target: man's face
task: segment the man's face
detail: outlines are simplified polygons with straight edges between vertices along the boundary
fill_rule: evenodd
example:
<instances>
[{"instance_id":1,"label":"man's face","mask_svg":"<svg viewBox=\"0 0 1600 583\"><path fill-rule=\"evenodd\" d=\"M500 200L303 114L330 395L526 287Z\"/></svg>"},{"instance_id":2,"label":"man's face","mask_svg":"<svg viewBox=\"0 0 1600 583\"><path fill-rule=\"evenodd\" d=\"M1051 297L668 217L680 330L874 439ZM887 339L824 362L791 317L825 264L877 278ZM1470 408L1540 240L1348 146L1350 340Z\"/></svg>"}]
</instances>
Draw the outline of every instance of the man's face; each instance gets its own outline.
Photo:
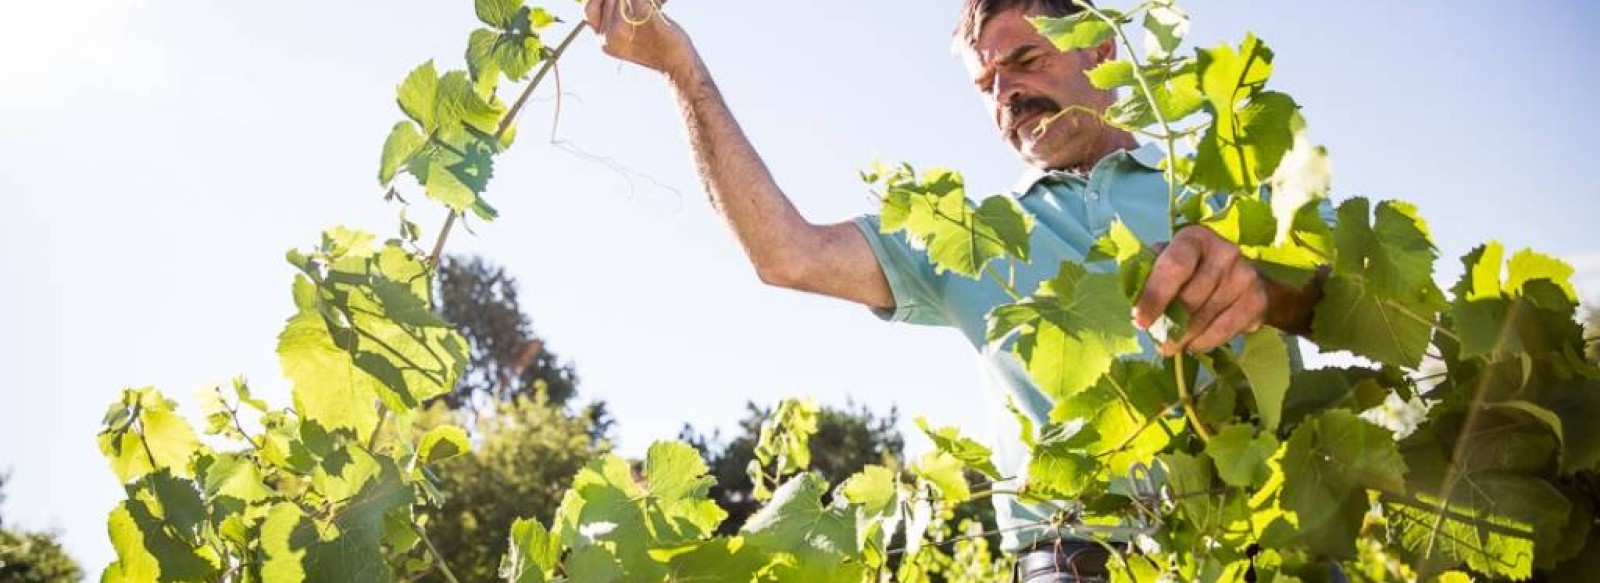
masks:
<instances>
[{"instance_id":1,"label":"man's face","mask_svg":"<svg viewBox=\"0 0 1600 583\"><path fill-rule=\"evenodd\" d=\"M973 83L979 91L1003 138L1026 163L1044 169L1086 168L1104 153L1102 145L1111 133L1094 112L1073 111L1055 118L1040 133L1039 124L1074 106L1089 108L1101 113L1115 101L1113 93L1093 87L1084 75L1086 71L1116 55L1110 42L1097 48L1061 53L1026 20L1030 13L1018 8L996 14L984 25L975 44L961 49L962 58Z\"/></svg>"}]
</instances>

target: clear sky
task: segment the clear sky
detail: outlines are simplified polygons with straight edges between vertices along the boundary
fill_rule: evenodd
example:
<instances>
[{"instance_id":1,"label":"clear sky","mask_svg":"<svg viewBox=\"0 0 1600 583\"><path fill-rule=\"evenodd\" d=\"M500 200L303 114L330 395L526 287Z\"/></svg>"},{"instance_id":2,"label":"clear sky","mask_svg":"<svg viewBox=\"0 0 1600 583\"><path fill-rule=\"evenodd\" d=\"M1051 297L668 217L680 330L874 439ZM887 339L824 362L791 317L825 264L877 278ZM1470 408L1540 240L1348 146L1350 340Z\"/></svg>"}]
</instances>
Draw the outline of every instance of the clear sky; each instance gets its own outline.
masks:
<instances>
[{"instance_id":1,"label":"clear sky","mask_svg":"<svg viewBox=\"0 0 1600 583\"><path fill-rule=\"evenodd\" d=\"M291 306L285 249L314 244L321 229L338 223L388 233L395 222L375 183L379 147L394 120L393 85L428 57L455 68L473 21L470 1L217 2L208 0L3 1L0 10L0 244L12 262L0 298L15 332L0 337L0 363L8 371L0 417L0 466L14 471L3 513L15 525L63 530L67 547L95 574L112 558L103 520L121 492L93 441L104 408L122 386L157 385L193 412L193 392L242 373L279 405L288 401L273 347ZM548 142L554 104L549 90L524 115L521 142L500 164L489 196L504 218L451 241L454 251L483 253L519 276L535 328L580 371L583 395L608 401L618 421L620 451L634 454L690 422L701 428L733 426L745 403L808 393L833 404L849 398L986 434L975 365L964 342L951 331L880 324L862 308L761 286L698 188L672 100L657 76L606 60L586 36L562 68L563 108L555 146ZM1449 264L1477 242L1491 237L1557 254L1581 266L1585 293L1600 300L1600 193L1586 173L1600 158L1593 107L1598 4L1585 1L1428 1L1394 2L1192 0L1193 38L1206 46L1254 31L1278 52L1275 86L1298 96L1315 137L1333 151L1337 194L1410 199L1428 216ZM997 138L947 44L959 2L819 0L801 3L676 0L669 10L690 30L737 115L789 195L814 220L837 220L873 210L854 172L876 157L961 168L976 195L1011 185L1021 167ZM579 7L563 1L552 9L574 21Z\"/></svg>"}]
</instances>

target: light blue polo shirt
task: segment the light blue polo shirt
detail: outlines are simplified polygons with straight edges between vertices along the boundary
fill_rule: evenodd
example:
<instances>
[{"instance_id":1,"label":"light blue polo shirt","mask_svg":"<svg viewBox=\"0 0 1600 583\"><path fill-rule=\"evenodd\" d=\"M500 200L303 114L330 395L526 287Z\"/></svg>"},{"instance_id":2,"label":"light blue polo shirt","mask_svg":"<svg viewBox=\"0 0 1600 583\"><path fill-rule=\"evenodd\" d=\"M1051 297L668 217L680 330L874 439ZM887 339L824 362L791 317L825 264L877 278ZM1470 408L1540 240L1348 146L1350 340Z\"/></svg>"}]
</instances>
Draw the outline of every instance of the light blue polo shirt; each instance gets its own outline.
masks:
<instances>
[{"instance_id":1,"label":"light blue polo shirt","mask_svg":"<svg viewBox=\"0 0 1600 583\"><path fill-rule=\"evenodd\" d=\"M1016 290L1029 294L1056 272L1063 260L1082 262L1092 245L1120 218L1146 244L1170 240L1169 189L1159 165L1165 154L1156 144L1147 144L1137 149L1117 151L1099 161L1086 176L1063 171L1029 171L1012 193L1036 222L1031 237L1031 263L1016 266ZM874 310L884 320L957 328L978 351L991 391L991 412L996 421L995 463L1006 476L1025 476L1029 451L1017 438L1016 422L1003 406L1009 398L1040 427L1048 420L1052 402L1030 379L1022 365L1007 349L985 346L986 316L993 307L1011 301L1005 290L991 278L971 280L954 273L937 274L925 251L912 248L904 233L882 234L877 215L866 215L853 220L869 242L891 288L895 302L894 310ZM1023 528L1049 519L1060 507L1022 503L1013 496L993 497L1004 550L1015 551L1041 539L1060 538L1046 528ZM1146 357L1155 358L1153 342L1141 332ZM1091 270L1112 270L1113 264L1088 265ZM1011 490L1017 483L996 487Z\"/></svg>"}]
</instances>

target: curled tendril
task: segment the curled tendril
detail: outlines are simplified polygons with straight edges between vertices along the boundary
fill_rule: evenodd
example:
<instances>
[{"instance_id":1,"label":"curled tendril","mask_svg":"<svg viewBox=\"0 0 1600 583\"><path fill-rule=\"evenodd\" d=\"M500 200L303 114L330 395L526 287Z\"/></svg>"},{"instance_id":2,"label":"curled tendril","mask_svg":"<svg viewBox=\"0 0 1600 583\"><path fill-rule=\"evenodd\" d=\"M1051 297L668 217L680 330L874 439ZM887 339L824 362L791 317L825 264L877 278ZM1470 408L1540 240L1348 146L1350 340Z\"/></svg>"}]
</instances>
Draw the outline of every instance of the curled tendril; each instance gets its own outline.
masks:
<instances>
[{"instance_id":1,"label":"curled tendril","mask_svg":"<svg viewBox=\"0 0 1600 583\"><path fill-rule=\"evenodd\" d=\"M641 18L636 19L630 15L630 8L634 3L630 1L624 1L620 3L618 8L619 14L625 22L635 26L640 26L647 23L653 18L660 14L662 3L658 0L647 0L647 4L649 8L646 14Z\"/></svg>"}]
</instances>

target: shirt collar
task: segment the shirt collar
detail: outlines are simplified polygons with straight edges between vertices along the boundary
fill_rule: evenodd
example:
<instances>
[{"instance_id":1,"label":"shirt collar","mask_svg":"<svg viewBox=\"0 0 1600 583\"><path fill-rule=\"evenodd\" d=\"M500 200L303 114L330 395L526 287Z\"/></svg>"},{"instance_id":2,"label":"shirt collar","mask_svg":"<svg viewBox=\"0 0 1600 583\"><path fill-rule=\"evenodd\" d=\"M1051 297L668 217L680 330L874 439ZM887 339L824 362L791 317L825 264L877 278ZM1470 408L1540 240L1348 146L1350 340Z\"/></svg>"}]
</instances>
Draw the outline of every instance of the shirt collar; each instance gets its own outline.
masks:
<instances>
[{"instance_id":1,"label":"shirt collar","mask_svg":"<svg viewBox=\"0 0 1600 583\"><path fill-rule=\"evenodd\" d=\"M1154 142L1147 142L1132 150L1118 150L1108 155L1095 165L1095 169L1113 159L1126 158L1150 170L1159 170L1161 162L1165 159L1166 155L1160 145ZM1048 176L1069 175L1078 175L1071 172L1055 170L1048 170L1030 166L1024 173L1013 189L1014 195L1018 197L1024 196L1039 182Z\"/></svg>"}]
</instances>

